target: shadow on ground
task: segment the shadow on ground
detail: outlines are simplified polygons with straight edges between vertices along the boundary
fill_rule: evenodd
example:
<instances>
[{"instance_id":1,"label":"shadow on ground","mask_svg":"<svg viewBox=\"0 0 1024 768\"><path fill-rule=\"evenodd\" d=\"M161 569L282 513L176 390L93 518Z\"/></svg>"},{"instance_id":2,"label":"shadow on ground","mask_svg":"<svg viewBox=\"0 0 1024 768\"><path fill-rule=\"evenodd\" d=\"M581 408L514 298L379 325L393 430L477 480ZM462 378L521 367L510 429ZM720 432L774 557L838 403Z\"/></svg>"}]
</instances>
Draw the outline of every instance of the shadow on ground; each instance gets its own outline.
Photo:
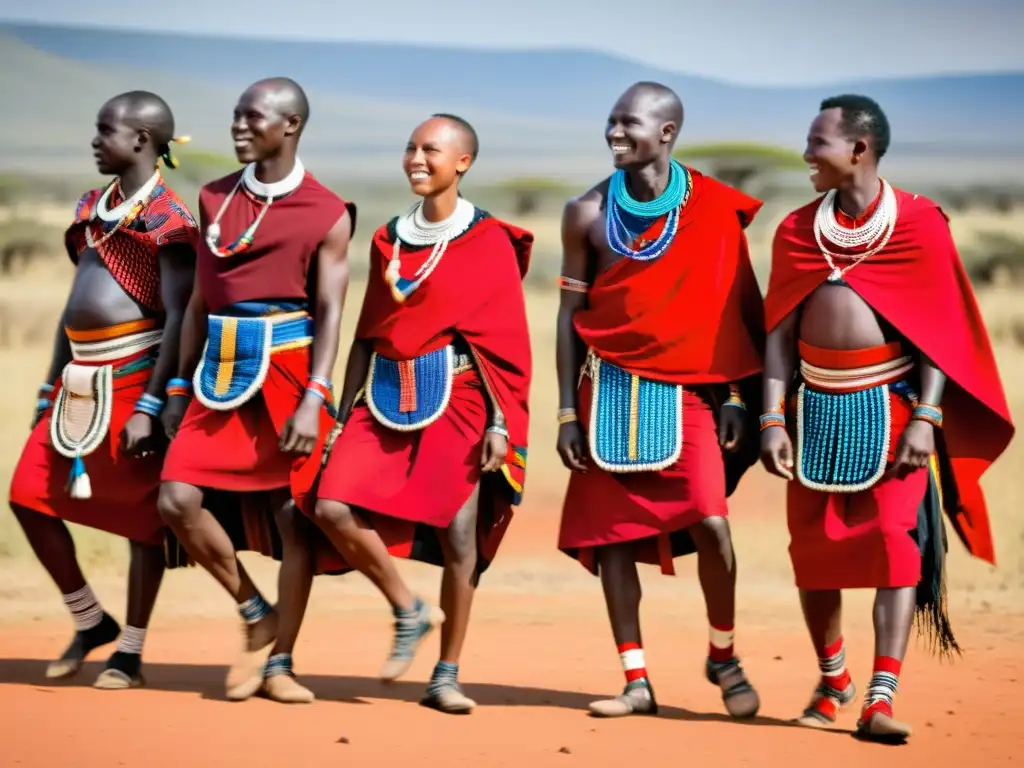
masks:
<instances>
[{"instance_id":1,"label":"shadow on ground","mask_svg":"<svg viewBox=\"0 0 1024 768\"><path fill-rule=\"evenodd\" d=\"M418 703L424 695L424 682L399 682L384 684L374 677L302 675L301 682L315 692L319 700L362 705L373 704L368 698ZM589 702L608 696L607 692L602 694L490 683L466 683L465 690L480 706L549 707L586 711ZM151 663L145 665L146 689L169 692L198 694L204 699L224 701L225 666ZM105 666L100 662L87 662L73 679L62 681L52 681L45 678L46 661L37 659L0 659L0 684L29 686L41 691L54 691L67 687L89 687ZM739 722L724 714L695 712L676 707L659 705L659 717L690 722L725 722L751 726L796 727L792 722L770 717L759 717Z\"/></svg>"}]
</instances>

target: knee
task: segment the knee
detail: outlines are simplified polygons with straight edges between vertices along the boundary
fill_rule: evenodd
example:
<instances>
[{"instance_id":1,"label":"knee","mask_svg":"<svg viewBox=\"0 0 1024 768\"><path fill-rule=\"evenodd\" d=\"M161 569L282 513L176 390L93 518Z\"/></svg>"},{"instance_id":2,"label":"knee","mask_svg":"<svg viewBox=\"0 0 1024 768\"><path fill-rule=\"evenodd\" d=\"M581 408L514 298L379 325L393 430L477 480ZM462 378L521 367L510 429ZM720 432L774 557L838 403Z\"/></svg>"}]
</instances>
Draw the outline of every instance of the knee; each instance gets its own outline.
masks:
<instances>
[{"instance_id":1,"label":"knee","mask_svg":"<svg viewBox=\"0 0 1024 768\"><path fill-rule=\"evenodd\" d=\"M275 522L282 539L283 543L287 544L298 541L304 541L308 538L310 531L308 520L298 509L292 499L283 505L278 507L275 512Z\"/></svg>"},{"instance_id":2,"label":"knee","mask_svg":"<svg viewBox=\"0 0 1024 768\"><path fill-rule=\"evenodd\" d=\"M173 528L182 524L199 512L202 505L202 495L197 489L178 483L165 483L161 485L157 504L159 514L166 524Z\"/></svg>"},{"instance_id":3,"label":"knee","mask_svg":"<svg viewBox=\"0 0 1024 768\"><path fill-rule=\"evenodd\" d=\"M332 500L321 499L316 502L314 513L314 519L318 526L331 528L344 535L350 535L356 532L358 527L355 517L350 507L344 503Z\"/></svg>"},{"instance_id":4,"label":"knee","mask_svg":"<svg viewBox=\"0 0 1024 768\"><path fill-rule=\"evenodd\" d=\"M699 551L706 551L713 550L719 552L728 552L732 550L731 532L727 517L709 517L689 529L695 545Z\"/></svg>"}]
</instances>

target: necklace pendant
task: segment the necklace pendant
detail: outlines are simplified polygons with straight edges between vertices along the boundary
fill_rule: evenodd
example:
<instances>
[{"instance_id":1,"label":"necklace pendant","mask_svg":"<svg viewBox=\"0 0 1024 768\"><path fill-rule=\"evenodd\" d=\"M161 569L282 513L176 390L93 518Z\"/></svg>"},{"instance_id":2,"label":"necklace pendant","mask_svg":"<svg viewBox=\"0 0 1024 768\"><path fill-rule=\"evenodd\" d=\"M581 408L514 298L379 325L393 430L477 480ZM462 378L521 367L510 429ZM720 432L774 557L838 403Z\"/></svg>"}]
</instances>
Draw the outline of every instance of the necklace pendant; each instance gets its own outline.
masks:
<instances>
[{"instance_id":1,"label":"necklace pendant","mask_svg":"<svg viewBox=\"0 0 1024 768\"><path fill-rule=\"evenodd\" d=\"M842 279L842 272L838 267L834 267L828 278L828 282L836 283Z\"/></svg>"},{"instance_id":2,"label":"necklace pendant","mask_svg":"<svg viewBox=\"0 0 1024 768\"><path fill-rule=\"evenodd\" d=\"M206 235L208 239L215 243L219 244L220 236L220 227L218 223L212 223L208 226Z\"/></svg>"}]
</instances>

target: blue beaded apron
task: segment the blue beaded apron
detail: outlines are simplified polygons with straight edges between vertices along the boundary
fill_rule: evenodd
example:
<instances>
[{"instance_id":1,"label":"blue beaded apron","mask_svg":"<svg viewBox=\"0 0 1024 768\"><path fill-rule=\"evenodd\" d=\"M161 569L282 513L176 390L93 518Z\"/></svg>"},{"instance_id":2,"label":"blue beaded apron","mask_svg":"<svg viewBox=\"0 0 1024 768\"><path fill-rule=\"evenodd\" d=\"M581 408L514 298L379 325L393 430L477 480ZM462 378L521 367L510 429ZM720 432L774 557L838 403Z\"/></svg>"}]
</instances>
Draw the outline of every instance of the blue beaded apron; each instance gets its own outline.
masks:
<instances>
[{"instance_id":1,"label":"blue beaded apron","mask_svg":"<svg viewBox=\"0 0 1024 768\"><path fill-rule=\"evenodd\" d=\"M453 344L406 361L393 361L374 352L371 356L365 392L365 398L372 415L383 426L396 431L409 432L423 429L436 421L443 415L450 401L454 376L472 367L469 354L456 352Z\"/></svg>"},{"instance_id":2,"label":"blue beaded apron","mask_svg":"<svg viewBox=\"0 0 1024 768\"><path fill-rule=\"evenodd\" d=\"M642 377L628 372L591 354L588 365L592 386L589 426L589 450L597 466L609 473L654 472L662 470L677 462L682 452L683 436L683 387Z\"/></svg>"},{"instance_id":3,"label":"blue beaded apron","mask_svg":"<svg viewBox=\"0 0 1024 768\"><path fill-rule=\"evenodd\" d=\"M208 409L219 411L234 410L248 401L261 389L269 369L271 355L275 353L310 345L313 337L314 323L306 311L299 310L266 316L235 316L259 312L270 307L258 302L248 302L228 308L237 315L209 315L208 320L208 334L202 357L193 377L195 396Z\"/></svg>"},{"instance_id":4,"label":"blue beaded apron","mask_svg":"<svg viewBox=\"0 0 1024 768\"><path fill-rule=\"evenodd\" d=\"M884 384L860 391L839 393L818 391L801 384L797 394L797 414L796 477L801 484L813 490L831 493L854 493L868 489L875 485L885 473L890 442L891 424L890 385Z\"/></svg>"}]
</instances>

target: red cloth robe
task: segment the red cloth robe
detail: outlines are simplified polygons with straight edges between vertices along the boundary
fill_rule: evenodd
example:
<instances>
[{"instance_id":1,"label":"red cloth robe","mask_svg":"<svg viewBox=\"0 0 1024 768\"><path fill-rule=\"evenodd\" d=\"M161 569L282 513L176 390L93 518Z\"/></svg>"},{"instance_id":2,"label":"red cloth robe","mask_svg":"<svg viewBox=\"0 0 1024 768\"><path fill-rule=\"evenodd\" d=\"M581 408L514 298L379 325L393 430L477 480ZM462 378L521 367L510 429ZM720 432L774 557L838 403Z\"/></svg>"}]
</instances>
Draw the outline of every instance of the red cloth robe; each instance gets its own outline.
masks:
<instances>
[{"instance_id":1,"label":"red cloth robe","mask_svg":"<svg viewBox=\"0 0 1024 768\"><path fill-rule=\"evenodd\" d=\"M959 537L972 555L994 564L995 553L985 500L979 484L980 477L1005 450L1015 431L991 346L973 290L961 262L948 225L948 218L937 204L924 197L896 189L899 214L895 231L884 249L845 273L844 281L911 344L932 361L948 378L943 398L944 426L937 434L944 507ZM775 235L770 283L765 301L766 323L769 332L798 307L831 273L817 246L812 225L820 199L789 214ZM876 505L878 515L885 516L888 510Z\"/></svg>"},{"instance_id":2,"label":"red cloth robe","mask_svg":"<svg viewBox=\"0 0 1024 768\"><path fill-rule=\"evenodd\" d=\"M49 433L52 408L38 422L28 438L12 478L9 494L10 503L44 514L112 533L141 543L155 545L164 542L164 526L157 509L162 457L156 454L143 458L127 457L121 452L119 440L123 427L134 412L135 403L146 390L153 368L149 368L114 379L111 423L104 444L84 460L92 484L92 499L71 499L66 489L72 461L58 454L50 444ZM163 324L163 309L160 294L158 251L165 245L182 244L196 248L198 233L196 223L178 196L161 182L154 196L136 222L114 234L100 245L97 254L128 296L151 311L155 319L146 322L147 328ZM84 231L86 226L93 226L94 241L102 237L102 227L91 218L103 190L95 189L81 197L73 221L65 236L69 254L75 264L87 247ZM50 398L54 401L62 389L59 377ZM155 356L160 349L156 346L145 354ZM115 368L123 361L111 361Z\"/></svg>"},{"instance_id":3,"label":"red cloth robe","mask_svg":"<svg viewBox=\"0 0 1024 768\"><path fill-rule=\"evenodd\" d=\"M372 241L370 275L355 338L372 342L374 351L391 360L408 360L448 345L457 336L469 346L478 362L474 370L456 377L448 406L440 418L419 431L398 433L376 422L365 403L358 403L333 446L319 482L317 498L341 501L368 514L392 555L443 565L435 528L446 528L479 483L478 532L478 573L486 569L494 557L521 496L525 479L532 358L521 280L528 270L533 234L478 212L478 220L466 233L450 242L440 263L426 281L401 304L396 303L383 276L395 242L393 225L380 228ZM488 396L492 396L504 415L509 436L504 468L492 475L481 477L480 462L484 434L489 422ZM411 274L430 256L430 247L411 251L402 247L402 274ZM350 569L339 553L332 552L329 562L319 557L318 569L333 572Z\"/></svg>"},{"instance_id":4,"label":"red cloth robe","mask_svg":"<svg viewBox=\"0 0 1024 768\"><path fill-rule=\"evenodd\" d=\"M685 529L710 516L727 516L726 496L756 459L758 393L764 337L761 294L750 261L744 229L759 211L761 202L692 169L693 185L690 200L682 210L676 236L668 251L652 263L623 258L596 277L589 291L587 308L577 312L573 320L580 339L602 359L632 373L656 380L684 385L683 450L676 464L660 472L606 473L590 462L586 474L572 473L563 509L558 547L596 574L595 546L637 541L637 561L661 565L663 573L673 573L672 557L694 551ZM718 412L729 382L741 382L749 414L744 446L737 456L723 459L717 436ZM584 376L578 395L578 414L584 429L589 422L590 380ZM662 230L664 219L641 237L652 240Z\"/></svg>"}]
</instances>

